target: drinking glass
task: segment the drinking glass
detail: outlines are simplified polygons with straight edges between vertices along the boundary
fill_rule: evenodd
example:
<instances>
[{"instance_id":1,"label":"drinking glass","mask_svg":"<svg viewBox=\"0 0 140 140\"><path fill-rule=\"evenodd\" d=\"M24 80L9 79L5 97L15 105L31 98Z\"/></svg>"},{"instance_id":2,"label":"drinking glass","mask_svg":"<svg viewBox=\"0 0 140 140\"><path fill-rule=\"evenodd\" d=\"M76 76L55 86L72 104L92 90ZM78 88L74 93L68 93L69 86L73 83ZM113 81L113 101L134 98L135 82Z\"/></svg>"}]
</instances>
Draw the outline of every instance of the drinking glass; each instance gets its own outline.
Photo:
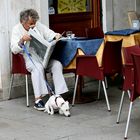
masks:
<instances>
[{"instance_id":1,"label":"drinking glass","mask_svg":"<svg viewBox=\"0 0 140 140\"><path fill-rule=\"evenodd\" d=\"M67 31L66 34L67 38L70 39L71 39L72 31Z\"/></svg>"}]
</instances>

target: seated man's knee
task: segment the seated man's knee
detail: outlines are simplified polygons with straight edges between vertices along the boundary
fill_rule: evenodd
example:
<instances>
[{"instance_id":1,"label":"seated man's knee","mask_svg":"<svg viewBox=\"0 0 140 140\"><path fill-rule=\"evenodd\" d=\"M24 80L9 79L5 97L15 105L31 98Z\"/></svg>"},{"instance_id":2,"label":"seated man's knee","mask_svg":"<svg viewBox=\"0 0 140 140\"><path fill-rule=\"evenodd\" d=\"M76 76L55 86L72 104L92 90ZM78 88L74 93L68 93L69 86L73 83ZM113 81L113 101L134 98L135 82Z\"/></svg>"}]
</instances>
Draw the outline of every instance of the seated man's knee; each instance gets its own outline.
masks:
<instances>
[{"instance_id":1,"label":"seated man's knee","mask_svg":"<svg viewBox=\"0 0 140 140\"><path fill-rule=\"evenodd\" d=\"M63 68L62 64L58 61L57 60L53 60L52 65L52 71L53 69L56 70L62 70Z\"/></svg>"},{"instance_id":2,"label":"seated man's knee","mask_svg":"<svg viewBox=\"0 0 140 140\"><path fill-rule=\"evenodd\" d=\"M38 70L42 72L44 71L43 65L39 63L36 65L36 70Z\"/></svg>"}]
</instances>

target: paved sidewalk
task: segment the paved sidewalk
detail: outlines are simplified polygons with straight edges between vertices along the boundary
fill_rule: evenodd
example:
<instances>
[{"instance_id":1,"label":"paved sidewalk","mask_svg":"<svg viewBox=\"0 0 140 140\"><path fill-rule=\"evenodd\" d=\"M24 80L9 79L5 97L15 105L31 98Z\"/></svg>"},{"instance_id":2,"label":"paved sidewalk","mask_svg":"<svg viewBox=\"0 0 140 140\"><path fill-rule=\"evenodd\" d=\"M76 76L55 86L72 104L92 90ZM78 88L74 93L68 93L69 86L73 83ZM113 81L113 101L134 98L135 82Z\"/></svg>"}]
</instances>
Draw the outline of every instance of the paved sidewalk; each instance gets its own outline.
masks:
<instances>
[{"instance_id":1,"label":"paved sidewalk","mask_svg":"<svg viewBox=\"0 0 140 140\"><path fill-rule=\"evenodd\" d=\"M46 113L33 109L33 96L30 97L30 106L28 109L26 106L25 97L16 99L13 99L8 101L4 101L0 102L0 140L123 140L125 128L128 109L129 106L128 97L126 96L124 105L120 124L116 124L116 119L121 95L121 91L116 87L110 87L108 90L108 94L111 107L111 112L108 113L105 100L103 94L100 101L95 101L90 103L82 104L78 104L74 106L71 110L71 117L65 117L58 114L51 116ZM138 98L134 105L132 113L128 135L129 140L140 140L140 103ZM86 94L93 93L96 98L97 87L94 92L94 85L95 84L91 83L85 86L84 93Z\"/></svg>"}]
</instances>

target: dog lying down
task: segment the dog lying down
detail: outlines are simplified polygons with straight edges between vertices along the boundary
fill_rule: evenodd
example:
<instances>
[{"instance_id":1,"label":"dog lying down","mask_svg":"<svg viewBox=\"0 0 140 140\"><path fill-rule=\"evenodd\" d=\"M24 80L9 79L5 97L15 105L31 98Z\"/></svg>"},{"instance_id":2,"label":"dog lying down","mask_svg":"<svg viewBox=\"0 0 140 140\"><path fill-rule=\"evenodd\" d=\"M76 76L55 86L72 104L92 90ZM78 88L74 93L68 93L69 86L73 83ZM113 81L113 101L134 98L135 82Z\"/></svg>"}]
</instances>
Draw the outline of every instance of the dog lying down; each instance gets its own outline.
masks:
<instances>
[{"instance_id":1,"label":"dog lying down","mask_svg":"<svg viewBox=\"0 0 140 140\"><path fill-rule=\"evenodd\" d=\"M59 112L59 114L63 114L67 117L70 117L70 113L69 102L64 100L60 95L52 95L48 100L45 105L45 109L44 112L48 112L49 115L53 115L56 110L60 111Z\"/></svg>"}]
</instances>

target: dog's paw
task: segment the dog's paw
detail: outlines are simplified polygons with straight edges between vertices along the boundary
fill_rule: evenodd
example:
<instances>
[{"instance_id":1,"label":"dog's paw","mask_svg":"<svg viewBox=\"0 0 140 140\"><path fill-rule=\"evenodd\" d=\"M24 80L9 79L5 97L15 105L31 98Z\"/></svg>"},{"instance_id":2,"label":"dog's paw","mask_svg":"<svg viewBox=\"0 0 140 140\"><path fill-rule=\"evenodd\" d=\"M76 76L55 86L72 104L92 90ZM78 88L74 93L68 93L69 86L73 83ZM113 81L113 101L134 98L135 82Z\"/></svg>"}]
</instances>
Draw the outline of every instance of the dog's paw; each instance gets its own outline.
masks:
<instances>
[{"instance_id":1,"label":"dog's paw","mask_svg":"<svg viewBox=\"0 0 140 140\"><path fill-rule=\"evenodd\" d=\"M63 112L60 108L59 110L59 114L61 114L62 116Z\"/></svg>"},{"instance_id":2,"label":"dog's paw","mask_svg":"<svg viewBox=\"0 0 140 140\"><path fill-rule=\"evenodd\" d=\"M55 113L52 111L49 112L51 116L52 115Z\"/></svg>"}]
</instances>

